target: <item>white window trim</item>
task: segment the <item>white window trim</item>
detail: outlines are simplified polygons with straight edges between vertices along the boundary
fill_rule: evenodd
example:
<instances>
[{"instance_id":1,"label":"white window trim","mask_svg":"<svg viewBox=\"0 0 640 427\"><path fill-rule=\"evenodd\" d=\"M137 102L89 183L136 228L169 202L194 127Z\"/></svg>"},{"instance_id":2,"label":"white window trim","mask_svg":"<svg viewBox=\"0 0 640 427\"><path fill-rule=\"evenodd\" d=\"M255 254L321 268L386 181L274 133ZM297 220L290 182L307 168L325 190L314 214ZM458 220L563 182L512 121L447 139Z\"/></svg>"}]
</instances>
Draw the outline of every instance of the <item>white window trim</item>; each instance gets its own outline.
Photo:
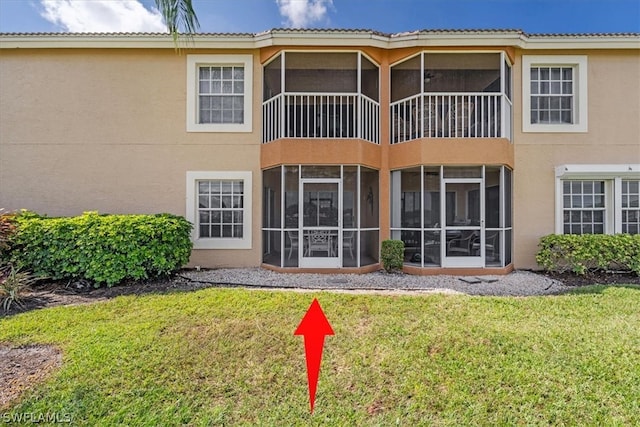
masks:
<instances>
[{"instance_id":1,"label":"white window trim","mask_svg":"<svg viewBox=\"0 0 640 427\"><path fill-rule=\"evenodd\" d=\"M253 59L252 55L187 55L187 92L186 100L187 104L186 123L187 132L252 132L253 78ZM244 66L244 123L240 124L202 124L198 123L198 97L199 75L198 70L200 66L214 66L216 65L239 65Z\"/></svg>"},{"instance_id":2,"label":"white window trim","mask_svg":"<svg viewBox=\"0 0 640 427\"><path fill-rule=\"evenodd\" d=\"M640 164L597 164L593 165L587 164L566 164L555 168L556 183L555 188L555 234L564 234L563 217L563 189L562 184L564 180L605 180L605 234L621 233L622 227L622 214L621 179L640 179Z\"/></svg>"},{"instance_id":3,"label":"white window trim","mask_svg":"<svg viewBox=\"0 0 640 427\"><path fill-rule=\"evenodd\" d=\"M191 234L194 249L252 249L252 194L253 190L252 181L252 171L188 171L186 174L186 219L194 225ZM197 182L201 180L242 180L244 183L243 206L243 238L198 238L198 231Z\"/></svg>"},{"instance_id":4,"label":"white window trim","mask_svg":"<svg viewBox=\"0 0 640 427\"><path fill-rule=\"evenodd\" d=\"M556 133L563 132L584 133L588 131L588 84L587 80L588 70L588 61L586 55L522 55L522 87L523 91L522 104L522 132L537 132ZM573 108L574 124L547 124L531 123L531 67L537 66L569 66L574 67L574 103Z\"/></svg>"}]
</instances>

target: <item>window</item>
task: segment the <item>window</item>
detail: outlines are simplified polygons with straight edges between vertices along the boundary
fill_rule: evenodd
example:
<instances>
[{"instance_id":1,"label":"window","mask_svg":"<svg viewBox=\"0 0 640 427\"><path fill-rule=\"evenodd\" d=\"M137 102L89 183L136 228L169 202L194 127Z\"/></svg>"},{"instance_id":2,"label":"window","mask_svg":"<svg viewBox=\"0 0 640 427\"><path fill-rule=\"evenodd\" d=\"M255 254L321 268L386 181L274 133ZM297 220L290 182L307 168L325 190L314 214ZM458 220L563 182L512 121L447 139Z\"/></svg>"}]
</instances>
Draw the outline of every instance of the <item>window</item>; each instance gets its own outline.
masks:
<instances>
[{"instance_id":1,"label":"window","mask_svg":"<svg viewBox=\"0 0 640 427\"><path fill-rule=\"evenodd\" d=\"M622 180L622 233L640 234L640 180Z\"/></svg>"},{"instance_id":2,"label":"window","mask_svg":"<svg viewBox=\"0 0 640 427\"><path fill-rule=\"evenodd\" d=\"M523 60L523 132L587 132L587 56L536 56L524 55Z\"/></svg>"},{"instance_id":3,"label":"window","mask_svg":"<svg viewBox=\"0 0 640 427\"><path fill-rule=\"evenodd\" d=\"M573 115L573 67L548 67L531 67L531 96L530 98L531 110L530 118L532 123L536 123L555 124L560 123L571 124L574 122Z\"/></svg>"},{"instance_id":4,"label":"window","mask_svg":"<svg viewBox=\"0 0 640 427\"><path fill-rule=\"evenodd\" d=\"M209 123L216 124L231 123L240 124L244 123L244 66L200 66L199 71L199 88L198 92L199 98L198 123L202 124Z\"/></svg>"},{"instance_id":5,"label":"window","mask_svg":"<svg viewBox=\"0 0 640 427\"><path fill-rule=\"evenodd\" d=\"M603 234L605 229L605 181L579 180L567 180L563 182L563 226L564 234Z\"/></svg>"},{"instance_id":6,"label":"window","mask_svg":"<svg viewBox=\"0 0 640 427\"><path fill-rule=\"evenodd\" d=\"M187 55L187 132L252 132L252 117L251 113L252 99L252 64L253 60L251 55Z\"/></svg>"},{"instance_id":7,"label":"window","mask_svg":"<svg viewBox=\"0 0 640 427\"><path fill-rule=\"evenodd\" d=\"M187 172L187 219L193 224L192 237L195 249L251 249L251 193L252 189L251 172Z\"/></svg>"},{"instance_id":8,"label":"window","mask_svg":"<svg viewBox=\"0 0 640 427\"><path fill-rule=\"evenodd\" d=\"M210 237L217 238L221 237L236 238L243 238L243 194L244 192L242 180L198 180L198 216L199 236L205 238Z\"/></svg>"},{"instance_id":9,"label":"window","mask_svg":"<svg viewBox=\"0 0 640 427\"><path fill-rule=\"evenodd\" d=\"M556 168L557 186L557 207L558 205L556 233L563 234L606 234L621 233L640 234L640 164L638 165L564 165Z\"/></svg>"}]
</instances>

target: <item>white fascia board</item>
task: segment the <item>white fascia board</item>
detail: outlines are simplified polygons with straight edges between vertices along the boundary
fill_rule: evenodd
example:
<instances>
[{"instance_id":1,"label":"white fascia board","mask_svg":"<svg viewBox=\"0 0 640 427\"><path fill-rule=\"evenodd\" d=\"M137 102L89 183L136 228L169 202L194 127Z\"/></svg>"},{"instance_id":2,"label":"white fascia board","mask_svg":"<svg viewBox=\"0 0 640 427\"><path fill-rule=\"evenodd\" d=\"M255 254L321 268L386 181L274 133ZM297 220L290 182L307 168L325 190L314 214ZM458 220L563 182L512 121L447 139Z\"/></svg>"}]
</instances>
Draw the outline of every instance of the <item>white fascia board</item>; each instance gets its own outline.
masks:
<instances>
[{"instance_id":1,"label":"white fascia board","mask_svg":"<svg viewBox=\"0 0 640 427\"><path fill-rule=\"evenodd\" d=\"M575 38L571 39L563 38L555 39L551 38L531 39L526 40L522 47L528 50L549 50L568 49L566 50L579 49L640 49L640 37L602 37L594 38L588 37L586 38Z\"/></svg>"},{"instance_id":2,"label":"white fascia board","mask_svg":"<svg viewBox=\"0 0 640 427\"><path fill-rule=\"evenodd\" d=\"M0 37L0 49L13 49L20 48L24 49L61 48L142 48L175 49L175 45L171 36L64 36L47 35L43 36L28 36L13 35ZM192 39L184 38L178 40L178 49L208 48L227 49L255 49L255 43L252 36L222 37L205 36Z\"/></svg>"},{"instance_id":3,"label":"white fascia board","mask_svg":"<svg viewBox=\"0 0 640 427\"><path fill-rule=\"evenodd\" d=\"M259 48L273 46L316 46L347 47L364 46L384 48L389 48L389 38L387 37L369 33L345 33L327 34L283 33L267 33L256 36L254 47Z\"/></svg>"},{"instance_id":4,"label":"white fascia board","mask_svg":"<svg viewBox=\"0 0 640 427\"><path fill-rule=\"evenodd\" d=\"M390 40L390 44L394 47L438 46L521 46L524 42L524 37L520 34L512 34L504 33L500 34L472 33L447 33L443 34L425 33L408 33L398 36L393 36Z\"/></svg>"},{"instance_id":5,"label":"white fascia board","mask_svg":"<svg viewBox=\"0 0 640 427\"><path fill-rule=\"evenodd\" d=\"M577 178L582 177L591 177L616 175L617 176L640 177L640 164L566 164L555 167L555 176L559 178L562 177L573 177Z\"/></svg>"}]
</instances>

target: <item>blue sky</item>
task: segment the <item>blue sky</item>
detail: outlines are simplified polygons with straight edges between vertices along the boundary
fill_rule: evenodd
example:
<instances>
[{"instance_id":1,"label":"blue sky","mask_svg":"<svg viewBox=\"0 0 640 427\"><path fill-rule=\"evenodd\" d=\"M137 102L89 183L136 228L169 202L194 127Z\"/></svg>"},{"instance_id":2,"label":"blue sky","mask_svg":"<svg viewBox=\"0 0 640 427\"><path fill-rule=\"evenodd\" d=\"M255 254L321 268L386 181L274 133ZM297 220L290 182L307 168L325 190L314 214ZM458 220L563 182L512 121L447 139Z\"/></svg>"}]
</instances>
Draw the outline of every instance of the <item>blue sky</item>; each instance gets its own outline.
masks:
<instances>
[{"instance_id":1,"label":"blue sky","mask_svg":"<svg viewBox=\"0 0 640 427\"><path fill-rule=\"evenodd\" d=\"M200 32L259 32L274 28L361 28L393 33L423 29L521 29L529 33L561 33L640 32L640 0L192 0L201 25ZM115 31L163 31L164 27L154 7L154 0L0 0L0 32Z\"/></svg>"}]
</instances>

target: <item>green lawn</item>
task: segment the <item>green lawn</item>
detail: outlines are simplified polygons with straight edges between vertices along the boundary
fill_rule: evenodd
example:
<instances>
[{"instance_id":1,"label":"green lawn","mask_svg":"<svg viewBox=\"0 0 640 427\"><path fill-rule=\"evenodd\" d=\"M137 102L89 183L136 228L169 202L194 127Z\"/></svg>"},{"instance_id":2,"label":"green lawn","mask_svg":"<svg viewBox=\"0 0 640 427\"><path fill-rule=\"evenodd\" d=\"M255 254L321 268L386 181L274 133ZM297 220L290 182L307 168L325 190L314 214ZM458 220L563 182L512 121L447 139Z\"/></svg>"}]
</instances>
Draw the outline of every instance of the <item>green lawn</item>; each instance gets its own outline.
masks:
<instances>
[{"instance_id":1,"label":"green lawn","mask_svg":"<svg viewBox=\"0 0 640 427\"><path fill-rule=\"evenodd\" d=\"M69 413L77 425L356 425L640 425L640 288L626 287L592 287L573 295L521 298L438 295L418 296L387 296L210 289L189 293L121 297L107 302L35 311L0 320L0 341L14 344L53 343L64 351L63 367L16 405L11 413ZM303 339L292 334L313 298L317 297L336 333L327 337L314 414L309 414Z\"/></svg>"}]
</instances>

